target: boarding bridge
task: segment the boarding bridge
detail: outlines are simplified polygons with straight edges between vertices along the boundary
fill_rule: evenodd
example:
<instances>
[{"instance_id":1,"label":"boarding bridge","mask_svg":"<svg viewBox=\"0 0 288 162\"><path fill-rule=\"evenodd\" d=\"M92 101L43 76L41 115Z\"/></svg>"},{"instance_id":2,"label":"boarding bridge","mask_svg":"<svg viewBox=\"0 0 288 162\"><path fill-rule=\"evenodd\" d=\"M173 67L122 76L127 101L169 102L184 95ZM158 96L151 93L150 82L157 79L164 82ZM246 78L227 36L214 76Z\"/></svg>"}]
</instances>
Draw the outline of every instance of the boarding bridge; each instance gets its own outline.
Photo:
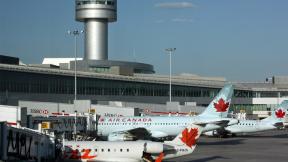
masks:
<instances>
[{"instance_id":1,"label":"boarding bridge","mask_svg":"<svg viewBox=\"0 0 288 162\"><path fill-rule=\"evenodd\" d=\"M0 122L0 161L35 161L39 162L44 161L55 161L55 140L53 136L41 133L37 131L31 129L25 128L18 128L9 126L6 122Z\"/></svg>"}]
</instances>

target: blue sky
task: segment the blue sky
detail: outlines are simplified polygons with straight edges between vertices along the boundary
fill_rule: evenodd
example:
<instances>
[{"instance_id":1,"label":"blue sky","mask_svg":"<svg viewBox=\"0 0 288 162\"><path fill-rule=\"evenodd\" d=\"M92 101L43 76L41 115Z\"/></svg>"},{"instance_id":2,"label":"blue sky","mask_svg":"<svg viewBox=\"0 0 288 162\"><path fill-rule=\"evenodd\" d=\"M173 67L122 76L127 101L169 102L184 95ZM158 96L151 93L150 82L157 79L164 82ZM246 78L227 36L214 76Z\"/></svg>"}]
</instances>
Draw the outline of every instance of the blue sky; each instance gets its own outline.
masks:
<instances>
[{"instance_id":1,"label":"blue sky","mask_svg":"<svg viewBox=\"0 0 288 162\"><path fill-rule=\"evenodd\" d=\"M109 25L109 59L135 61L153 64L158 74L169 74L169 60L163 49L175 46L177 49L173 56L173 74L190 73L205 76L221 76L233 81L263 81L267 77L275 75L288 75L287 67L288 55L288 0L182 0L118 0L118 21ZM83 24L74 20L74 0L1 0L0 7L0 54L19 57L25 63L40 63L44 57L73 57L73 38L65 33L69 29L83 29ZM83 36L79 44L79 55L83 55Z\"/></svg>"}]
</instances>

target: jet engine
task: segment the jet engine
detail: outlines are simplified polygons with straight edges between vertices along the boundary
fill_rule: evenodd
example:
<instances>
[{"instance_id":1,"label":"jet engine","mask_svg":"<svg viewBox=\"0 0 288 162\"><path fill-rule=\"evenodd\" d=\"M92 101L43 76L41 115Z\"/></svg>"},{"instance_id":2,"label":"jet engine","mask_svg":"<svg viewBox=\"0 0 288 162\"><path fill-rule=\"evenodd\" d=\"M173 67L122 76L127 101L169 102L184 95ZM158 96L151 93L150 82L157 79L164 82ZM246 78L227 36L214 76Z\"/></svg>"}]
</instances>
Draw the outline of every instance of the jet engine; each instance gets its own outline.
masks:
<instances>
[{"instance_id":1,"label":"jet engine","mask_svg":"<svg viewBox=\"0 0 288 162\"><path fill-rule=\"evenodd\" d=\"M152 154L157 154L162 153L164 149L164 145L162 143L154 142L148 142L144 143L144 152Z\"/></svg>"},{"instance_id":2,"label":"jet engine","mask_svg":"<svg viewBox=\"0 0 288 162\"><path fill-rule=\"evenodd\" d=\"M211 130L213 131L209 131L204 133L203 134L207 136L218 137L219 135L217 131L215 130Z\"/></svg>"},{"instance_id":3,"label":"jet engine","mask_svg":"<svg viewBox=\"0 0 288 162\"><path fill-rule=\"evenodd\" d=\"M228 137L226 136L230 133L228 132L227 131L223 129L218 129L220 130L215 130L206 132L203 134L207 136L220 137Z\"/></svg>"}]
</instances>

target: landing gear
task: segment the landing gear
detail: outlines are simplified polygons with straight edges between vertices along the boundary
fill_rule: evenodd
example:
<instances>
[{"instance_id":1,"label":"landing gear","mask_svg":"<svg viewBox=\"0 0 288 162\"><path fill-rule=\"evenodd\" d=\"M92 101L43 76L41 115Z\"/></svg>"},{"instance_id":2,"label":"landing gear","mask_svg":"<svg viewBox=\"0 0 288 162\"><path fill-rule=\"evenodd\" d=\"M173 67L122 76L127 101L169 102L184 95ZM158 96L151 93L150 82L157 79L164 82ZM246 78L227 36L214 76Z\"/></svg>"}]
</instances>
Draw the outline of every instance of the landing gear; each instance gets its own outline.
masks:
<instances>
[{"instance_id":1,"label":"landing gear","mask_svg":"<svg viewBox=\"0 0 288 162\"><path fill-rule=\"evenodd\" d=\"M227 138L228 136L228 132L224 130L220 129L221 130L217 130L218 137L223 138Z\"/></svg>"}]
</instances>

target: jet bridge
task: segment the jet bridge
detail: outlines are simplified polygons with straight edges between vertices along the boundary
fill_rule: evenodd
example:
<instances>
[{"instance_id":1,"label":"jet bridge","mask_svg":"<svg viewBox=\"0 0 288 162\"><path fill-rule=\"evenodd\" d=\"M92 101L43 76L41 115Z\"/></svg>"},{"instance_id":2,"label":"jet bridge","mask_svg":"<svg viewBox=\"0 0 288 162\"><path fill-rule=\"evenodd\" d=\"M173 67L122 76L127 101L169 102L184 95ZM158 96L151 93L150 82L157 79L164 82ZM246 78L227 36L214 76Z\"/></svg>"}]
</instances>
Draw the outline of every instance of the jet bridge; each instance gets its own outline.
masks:
<instances>
[{"instance_id":1,"label":"jet bridge","mask_svg":"<svg viewBox=\"0 0 288 162\"><path fill-rule=\"evenodd\" d=\"M13 127L9 126L6 122L0 122L0 161L19 161L17 160L26 161L39 161L37 162L46 161L55 161L55 147L54 136L49 135L41 133L37 131L31 129L20 127L22 128Z\"/></svg>"}]
</instances>

